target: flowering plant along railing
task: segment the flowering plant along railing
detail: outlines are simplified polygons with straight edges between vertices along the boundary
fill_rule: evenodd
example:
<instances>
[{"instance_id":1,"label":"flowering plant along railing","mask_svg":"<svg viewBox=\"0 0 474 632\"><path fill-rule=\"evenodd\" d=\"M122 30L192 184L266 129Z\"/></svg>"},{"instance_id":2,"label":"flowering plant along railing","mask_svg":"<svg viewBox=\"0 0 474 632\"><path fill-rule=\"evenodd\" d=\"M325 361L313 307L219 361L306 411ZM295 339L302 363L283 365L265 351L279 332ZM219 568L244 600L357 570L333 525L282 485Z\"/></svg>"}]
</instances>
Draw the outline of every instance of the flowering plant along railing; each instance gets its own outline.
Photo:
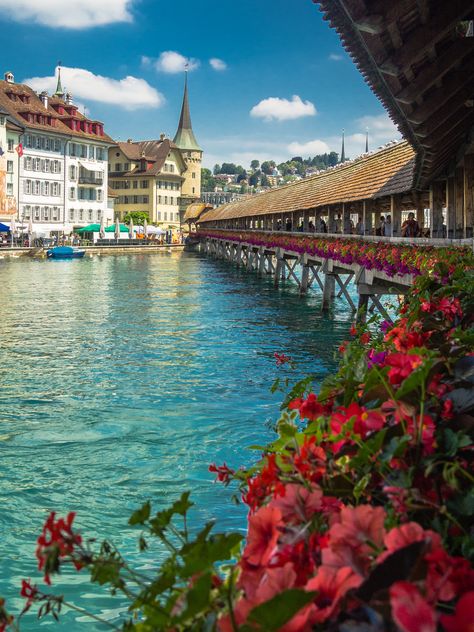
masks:
<instances>
[{"instance_id":1,"label":"flowering plant along railing","mask_svg":"<svg viewBox=\"0 0 474 632\"><path fill-rule=\"evenodd\" d=\"M279 248L299 254L306 254L346 264L358 264L369 270L383 271L390 277L397 275L419 275L432 271L437 263L442 262L446 264L448 274L452 272L457 264L461 265L469 253L469 249L456 247L440 248L429 246L395 244L387 242L367 242L362 240L333 237L313 237L306 235L269 233L253 231L235 231L201 230L196 235L201 239L212 238L247 244L258 247L262 246L271 249Z\"/></svg>"},{"instance_id":2,"label":"flowering plant along railing","mask_svg":"<svg viewBox=\"0 0 474 632\"><path fill-rule=\"evenodd\" d=\"M191 505L187 492L169 510L153 513L149 502L132 514L130 524L140 526L139 549L146 551L150 537L160 538L170 555L155 574L132 568L112 545L105 541L97 551L73 529L73 513L63 520L51 514L38 540L37 559L47 585L67 566L91 573L91 581L107 585L128 599L130 605L121 622L104 622L113 629L145 631L215 630L221 632L281 631L286 632L471 632L474 615L473 523L474 499L472 460L474 417L474 358L473 349L474 281L472 255L453 263L452 254L439 260L418 279L394 326L369 322L366 328L351 329L352 340L340 344L341 361L338 373L326 379L317 395L310 377L297 383L284 400L274 442L262 449L259 461L251 468L234 471L224 464L209 466L223 484L239 484L243 501L249 508L247 533L242 547L242 534L212 534L210 524L196 535L189 535L186 518ZM21 589L26 611L37 606L42 617L49 613L56 617L65 603L63 599L25 579ZM287 388L293 369L289 350L274 355L281 375L272 388ZM0 629L18 629L23 617L13 618L0 603Z\"/></svg>"}]
</instances>

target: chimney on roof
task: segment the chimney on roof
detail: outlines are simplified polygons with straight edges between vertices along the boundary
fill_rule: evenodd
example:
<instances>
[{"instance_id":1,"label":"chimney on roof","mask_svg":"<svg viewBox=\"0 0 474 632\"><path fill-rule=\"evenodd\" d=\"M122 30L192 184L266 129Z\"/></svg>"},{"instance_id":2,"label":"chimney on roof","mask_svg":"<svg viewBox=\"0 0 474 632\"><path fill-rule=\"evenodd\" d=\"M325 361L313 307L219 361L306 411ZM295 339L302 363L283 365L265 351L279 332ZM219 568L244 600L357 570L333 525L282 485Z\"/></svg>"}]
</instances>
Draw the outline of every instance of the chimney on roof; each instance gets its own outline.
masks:
<instances>
[{"instance_id":1,"label":"chimney on roof","mask_svg":"<svg viewBox=\"0 0 474 632\"><path fill-rule=\"evenodd\" d=\"M12 72L9 71L4 74L4 80L9 83L14 83L14 76Z\"/></svg>"},{"instance_id":2,"label":"chimney on roof","mask_svg":"<svg viewBox=\"0 0 474 632\"><path fill-rule=\"evenodd\" d=\"M163 142L166 137L165 133L162 132L160 135L160 141Z\"/></svg>"},{"instance_id":3,"label":"chimney on roof","mask_svg":"<svg viewBox=\"0 0 474 632\"><path fill-rule=\"evenodd\" d=\"M127 138L127 143L130 144L133 142L131 138L129 138L128 140Z\"/></svg>"},{"instance_id":4,"label":"chimney on roof","mask_svg":"<svg viewBox=\"0 0 474 632\"><path fill-rule=\"evenodd\" d=\"M67 105L72 105L73 103L73 97L71 93L69 92L66 93L65 101Z\"/></svg>"},{"instance_id":5,"label":"chimney on roof","mask_svg":"<svg viewBox=\"0 0 474 632\"><path fill-rule=\"evenodd\" d=\"M48 108L48 103L49 99L48 92L46 91L42 91L39 96L45 108Z\"/></svg>"}]
</instances>

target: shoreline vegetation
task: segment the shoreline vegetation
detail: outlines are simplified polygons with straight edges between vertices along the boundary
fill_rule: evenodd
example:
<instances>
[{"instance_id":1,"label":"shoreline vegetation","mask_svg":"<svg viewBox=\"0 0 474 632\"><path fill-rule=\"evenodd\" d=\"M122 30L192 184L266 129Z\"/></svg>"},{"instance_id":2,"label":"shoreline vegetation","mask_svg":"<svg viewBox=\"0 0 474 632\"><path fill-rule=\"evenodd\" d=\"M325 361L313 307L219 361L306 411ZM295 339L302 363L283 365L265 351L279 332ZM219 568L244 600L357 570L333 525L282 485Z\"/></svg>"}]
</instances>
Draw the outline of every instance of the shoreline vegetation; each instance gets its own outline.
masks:
<instances>
[{"instance_id":1,"label":"shoreline vegetation","mask_svg":"<svg viewBox=\"0 0 474 632\"><path fill-rule=\"evenodd\" d=\"M213 533L210 523L197 534L188 531L187 516L192 506L188 491L167 510L155 513L148 501L131 516L129 524L138 528L138 549L144 553L156 538L170 554L154 574L130 566L110 541L98 545L75 531L73 512L62 519L52 512L38 537L36 555L45 586L24 579L19 591L25 600L23 612L14 618L5 602L0 602L0 631L26 629L22 616L31 609L58 619L62 608L72 608L86 614L49 588L63 570L72 568L83 573L90 572L91 581L106 586L129 603L129 612L121 622L102 621L109 629L134 631L303 632L471 632L474 615L473 523L474 499L472 459L474 424L474 256L466 249L366 245L354 251L343 239L310 246L345 261L362 257L368 266L389 265L388 274L416 274L414 286L400 307L395 324L370 318L365 326L352 326L349 340L341 343L339 372L328 377L317 394L309 377L292 386L294 371L290 349L274 351L279 375L272 388L285 393L273 443L256 447L260 460L235 471L223 464L209 466L222 484L235 486L248 509L247 533ZM103 620L92 611L93 620Z\"/></svg>"}]
</instances>

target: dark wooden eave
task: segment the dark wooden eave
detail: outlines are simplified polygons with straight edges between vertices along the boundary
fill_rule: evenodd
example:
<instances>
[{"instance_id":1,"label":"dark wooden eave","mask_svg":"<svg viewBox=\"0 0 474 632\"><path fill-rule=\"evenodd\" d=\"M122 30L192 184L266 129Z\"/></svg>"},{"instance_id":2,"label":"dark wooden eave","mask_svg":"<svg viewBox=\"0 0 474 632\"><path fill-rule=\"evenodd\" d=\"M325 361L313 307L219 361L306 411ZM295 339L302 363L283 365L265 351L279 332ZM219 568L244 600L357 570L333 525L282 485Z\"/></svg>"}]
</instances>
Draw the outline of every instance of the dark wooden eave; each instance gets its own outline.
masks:
<instances>
[{"instance_id":1,"label":"dark wooden eave","mask_svg":"<svg viewBox=\"0 0 474 632\"><path fill-rule=\"evenodd\" d=\"M325 18L338 33L343 44L368 84L388 111L390 117L417 152L415 184L416 188L425 188L434 178L444 176L452 167L463 146L471 142L474 125L474 38L461 38L457 29L461 21L474 18L474 0L313 0L321 9Z\"/></svg>"}]
</instances>

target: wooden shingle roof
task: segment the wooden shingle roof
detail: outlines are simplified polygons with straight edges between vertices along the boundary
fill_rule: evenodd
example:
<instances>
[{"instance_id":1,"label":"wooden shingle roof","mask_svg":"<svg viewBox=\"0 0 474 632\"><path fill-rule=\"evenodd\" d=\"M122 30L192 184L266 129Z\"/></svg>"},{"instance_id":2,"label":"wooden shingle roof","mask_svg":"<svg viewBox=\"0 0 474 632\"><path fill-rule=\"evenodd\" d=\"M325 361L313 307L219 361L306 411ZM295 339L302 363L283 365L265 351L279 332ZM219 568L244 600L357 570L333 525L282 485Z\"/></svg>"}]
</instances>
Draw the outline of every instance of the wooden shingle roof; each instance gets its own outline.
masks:
<instances>
[{"instance_id":1,"label":"wooden shingle roof","mask_svg":"<svg viewBox=\"0 0 474 632\"><path fill-rule=\"evenodd\" d=\"M407 140L391 144L377 151L295 183L216 208L206 213L200 218L199 223L203 222L276 213L286 213L299 210L312 209L332 204L377 198L410 191L413 185L413 173L415 161L415 154Z\"/></svg>"}]
</instances>

